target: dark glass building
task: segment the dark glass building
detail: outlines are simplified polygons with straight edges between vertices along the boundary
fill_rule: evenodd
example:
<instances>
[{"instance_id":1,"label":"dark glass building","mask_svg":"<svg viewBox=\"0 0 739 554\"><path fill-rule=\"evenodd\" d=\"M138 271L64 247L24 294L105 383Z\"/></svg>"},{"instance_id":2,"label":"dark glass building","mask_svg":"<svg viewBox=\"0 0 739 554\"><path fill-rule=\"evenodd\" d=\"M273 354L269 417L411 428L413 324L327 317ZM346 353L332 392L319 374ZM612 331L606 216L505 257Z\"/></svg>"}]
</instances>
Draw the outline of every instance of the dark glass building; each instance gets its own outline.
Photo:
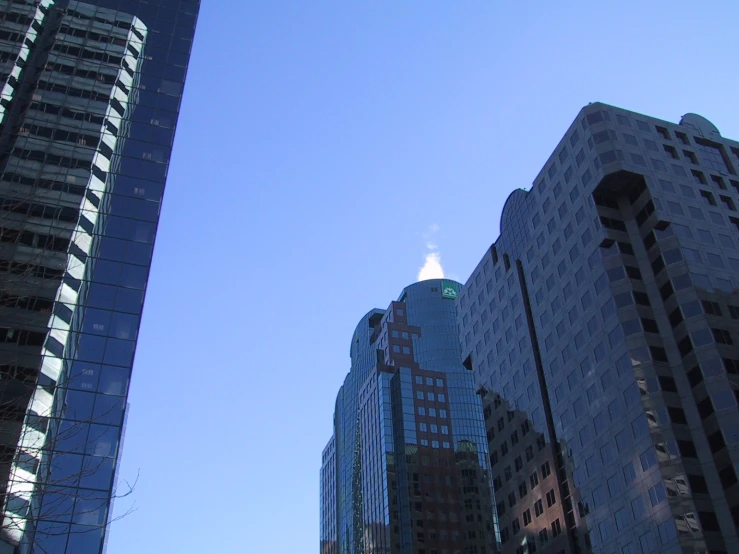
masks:
<instances>
[{"instance_id":1,"label":"dark glass building","mask_svg":"<svg viewBox=\"0 0 739 554\"><path fill-rule=\"evenodd\" d=\"M688 113L678 125L597 103L583 108L528 191L516 190L509 197L501 217L500 236L488 250L466 284L458 302L458 321L465 364L471 367L484 404L504 553L738 553L739 487L736 476L739 469L739 229L739 143L722 138L715 126L702 117Z\"/></svg>"},{"instance_id":2,"label":"dark glass building","mask_svg":"<svg viewBox=\"0 0 739 554\"><path fill-rule=\"evenodd\" d=\"M111 503L117 494L115 476L126 412L126 398L157 223L199 4L199 0L3 0L0 7L0 327L0 553L55 553L96 554L103 551Z\"/></svg>"},{"instance_id":3,"label":"dark glass building","mask_svg":"<svg viewBox=\"0 0 739 554\"><path fill-rule=\"evenodd\" d=\"M481 400L474 390L471 372L462 365L456 327L455 302L460 284L443 280L427 280L409 286L387 310L371 310L358 324L351 343L351 369L338 395L334 419L334 435L324 451L321 475L321 552L349 554L413 554L494 553L496 546L496 525Z\"/></svg>"},{"instance_id":4,"label":"dark glass building","mask_svg":"<svg viewBox=\"0 0 739 554\"><path fill-rule=\"evenodd\" d=\"M320 554L338 554L336 522L337 513L336 506L337 499L336 494L336 457L335 440L333 436L322 452L322 460L320 478L321 487L320 492Z\"/></svg>"}]
</instances>

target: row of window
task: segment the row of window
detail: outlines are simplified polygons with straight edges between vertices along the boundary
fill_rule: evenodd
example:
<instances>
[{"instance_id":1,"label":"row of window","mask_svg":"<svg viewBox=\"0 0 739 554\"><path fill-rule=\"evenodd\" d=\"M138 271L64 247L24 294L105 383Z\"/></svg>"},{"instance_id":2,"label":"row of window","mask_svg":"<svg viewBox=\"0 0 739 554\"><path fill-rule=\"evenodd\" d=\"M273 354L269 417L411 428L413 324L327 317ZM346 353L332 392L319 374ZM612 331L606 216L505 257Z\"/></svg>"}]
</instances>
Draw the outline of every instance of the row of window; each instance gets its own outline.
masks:
<instances>
[{"instance_id":1,"label":"row of window","mask_svg":"<svg viewBox=\"0 0 739 554\"><path fill-rule=\"evenodd\" d=\"M449 434L449 430L448 426L444 425L439 426L435 424L428 424L421 422L423 423L419 423L419 430L422 432L438 433L441 432L441 434L447 435Z\"/></svg>"},{"instance_id":2,"label":"row of window","mask_svg":"<svg viewBox=\"0 0 739 554\"><path fill-rule=\"evenodd\" d=\"M501 539L501 543L504 544L514 536L520 529L520 525L514 530L513 525L510 531L507 526L502 528L500 532ZM552 538L556 537L562 533L562 529L559 517L558 518L551 523L551 534ZM546 527L539 531L538 535L539 541L542 545L549 540L548 535L548 530ZM529 548L529 552L532 552L531 547L532 543L530 538L528 544ZM515 520L516 524L517 520Z\"/></svg>"},{"instance_id":3,"label":"row of window","mask_svg":"<svg viewBox=\"0 0 739 554\"><path fill-rule=\"evenodd\" d=\"M431 401L446 402L445 393L423 392L425 391L416 390L416 398L420 400L424 400L425 399Z\"/></svg>"},{"instance_id":4,"label":"row of window","mask_svg":"<svg viewBox=\"0 0 739 554\"><path fill-rule=\"evenodd\" d=\"M439 448L450 449L451 447L450 443L446 441L442 441L434 440L429 441L428 439L420 439L420 445L426 447L430 446L433 448Z\"/></svg>"},{"instance_id":5,"label":"row of window","mask_svg":"<svg viewBox=\"0 0 739 554\"><path fill-rule=\"evenodd\" d=\"M443 379L437 378L435 379L430 377L426 377L425 382L426 386L431 386L442 387L445 385ZM415 379L415 383L420 385L424 385L424 377L416 375Z\"/></svg>"},{"instance_id":6,"label":"row of window","mask_svg":"<svg viewBox=\"0 0 739 554\"><path fill-rule=\"evenodd\" d=\"M540 468L542 476L542 480L547 478L551 473L551 467L549 461L547 461L542 464ZM529 476L529 480L532 490L539 484L539 478L536 470ZM494 490L497 491L501 489L503 484L500 474L493 479ZM511 466L507 466L504 470L504 477L506 483L512 479L513 475ZM523 467L523 462L516 462L516 472L520 471ZM525 488L523 489L519 488L519 492L524 491L522 497L525 496ZM512 507L515 503L515 496L514 500L511 504Z\"/></svg>"},{"instance_id":7,"label":"row of window","mask_svg":"<svg viewBox=\"0 0 739 554\"><path fill-rule=\"evenodd\" d=\"M424 416L428 415L430 417L437 417L437 408L428 408L428 409L424 406L418 406L417 411L418 415ZM438 409L438 417L442 419L447 419L447 413L446 409Z\"/></svg>"}]
</instances>

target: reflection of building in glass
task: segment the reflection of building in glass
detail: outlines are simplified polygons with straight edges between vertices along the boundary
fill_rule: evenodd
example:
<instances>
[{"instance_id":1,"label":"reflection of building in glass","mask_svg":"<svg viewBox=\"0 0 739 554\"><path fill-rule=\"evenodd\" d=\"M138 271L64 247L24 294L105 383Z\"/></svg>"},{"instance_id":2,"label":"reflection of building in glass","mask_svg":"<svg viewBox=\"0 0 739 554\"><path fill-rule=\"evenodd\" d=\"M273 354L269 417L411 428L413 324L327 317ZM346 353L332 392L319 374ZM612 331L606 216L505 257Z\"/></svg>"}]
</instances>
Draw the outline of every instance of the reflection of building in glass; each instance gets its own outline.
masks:
<instances>
[{"instance_id":1,"label":"reflection of building in glass","mask_svg":"<svg viewBox=\"0 0 739 554\"><path fill-rule=\"evenodd\" d=\"M355 330L351 350L352 367L337 397L333 437L324 451L322 471L322 507L332 506L332 488L336 486L336 513L321 512L322 548L335 543L338 549L325 551L345 554L376 553L470 552L491 554L496 551L496 527L491 480L480 398L475 395L471 373L461 363L455 320L456 282L432 280L409 285L387 311L373 310L365 316ZM326 463L335 463L336 480L332 479Z\"/></svg>"},{"instance_id":2,"label":"reflection of building in glass","mask_svg":"<svg viewBox=\"0 0 739 554\"><path fill-rule=\"evenodd\" d=\"M500 520L503 552L533 552L522 545L530 526L548 528L547 536L536 536L537 552L580 551L637 553L646 552L738 552L737 529L739 522L738 445L739 337L739 216L739 144L722 138L712 123L689 113L676 125L598 103L583 108L528 192L519 189L510 195L502 214L500 237L484 256L460 295L458 317L464 356L485 396L499 510L507 510ZM529 485L540 436L550 465L552 486L541 487L541 465L535 492ZM548 491L552 489L564 516L548 515ZM569 538L551 549L552 537L561 533ZM534 450L528 466L526 448L533 442ZM529 527L520 517L531 509Z\"/></svg>"},{"instance_id":3,"label":"reflection of building in glass","mask_svg":"<svg viewBox=\"0 0 739 554\"><path fill-rule=\"evenodd\" d=\"M491 465L495 475L493 484L497 502L496 506L503 543L502 554L528 552L574 553L578 551L576 545L583 545L582 528L575 523L576 517L572 510L578 505L579 497L572 486L572 466L562 454L567 451L566 445L546 442L545 433L536 431L532 421L525 412L512 409L510 403L500 395L482 388L478 391L482 397L489 444ZM575 529L574 536L561 531L566 528Z\"/></svg>"},{"instance_id":4,"label":"reflection of building in glass","mask_svg":"<svg viewBox=\"0 0 739 554\"><path fill-rule=\"evenodd\" d=\"M2 496L1 552L50 552L101 553L111 502L115 495L115 472L122 432L129 378L161 198L199 2L183 1L178 11L166 10L172 3L162 0L142 4L134 1L92 0L88 2L43 0L10 0L0 3L0 383L0 492Z\"/></svg>"}]
</instances>

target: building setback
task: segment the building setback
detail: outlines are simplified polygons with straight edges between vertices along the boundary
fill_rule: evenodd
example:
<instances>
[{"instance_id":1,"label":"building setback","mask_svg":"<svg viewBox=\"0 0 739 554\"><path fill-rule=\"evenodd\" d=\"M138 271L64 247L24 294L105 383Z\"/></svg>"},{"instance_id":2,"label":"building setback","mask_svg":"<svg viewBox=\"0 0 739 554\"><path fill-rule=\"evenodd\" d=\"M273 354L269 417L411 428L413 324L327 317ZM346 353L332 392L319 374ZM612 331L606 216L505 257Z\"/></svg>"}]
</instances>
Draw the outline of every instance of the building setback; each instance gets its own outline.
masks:
<instances>
[{"instance_id":1,"label":"building setback","mask_svg":"<svg viewBox=\"0 0 739 554\"><path fill-rule=\"evenodd\" d=\"M458 301L458 322L465 364L471 368L484 403L503 554L585 552L634 554L652 552L719 553L738 552L739 498L739 411L736 404L739 387L739 143L722 138L715 126L702 117L688 113L678 125L598 103L583 108L528 191L516 190L508 198L501 217L500 234L468 280Z\"/></svg>"},{"instance_id":2,"label":"building setback","mask_svg":"<svg viewBox=\"0 0 739 554\"><path fill-rule=\"evenodd\" d=\"M429 280L406 287L397 302L392 302L387 310L371 310L358 324L351 343L351 369L337 397L334 419L334 434L323 453L321 476L321 548L324 553L361 554L367 553L420 554L465 552L479 554L495 552L496 529L489 462L481 401L475 393L471 372L462 365L456 328L455 301L460 284L451 281ZM335 463L335 471L326 465Z\"/></svg>"},{"instance_id":3,"label":"building setback","mask_svg":"<svg viewBox=\"0 0 739 554\"><path fill-rule=\"evenodd\" d=\"M4 0L0 8L0 553L41 552L95 554L104 551L110 504L116 495L115 475L125 421L127 392L159 212L199 4L199 0L154 0L144 3L132 0Z\"/></svg>"}]
</instances>

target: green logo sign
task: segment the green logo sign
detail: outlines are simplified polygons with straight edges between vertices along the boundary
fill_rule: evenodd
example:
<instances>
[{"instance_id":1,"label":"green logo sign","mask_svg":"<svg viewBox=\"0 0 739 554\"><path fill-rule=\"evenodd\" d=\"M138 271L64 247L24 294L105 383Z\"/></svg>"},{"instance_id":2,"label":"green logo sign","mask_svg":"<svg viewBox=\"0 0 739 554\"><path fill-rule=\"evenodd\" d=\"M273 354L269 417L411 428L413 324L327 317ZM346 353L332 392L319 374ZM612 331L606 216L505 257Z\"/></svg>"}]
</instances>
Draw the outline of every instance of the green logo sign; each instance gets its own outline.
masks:
<instances>
[{"instance_id":1,"label":"green logo sign","mask_svg":"<svg viewBox=\"0 0 739 554\"><path fill-rule=\"evenodd\" d=\"M457 299L459 292L457 283L444 283L442 289L442 297L449 299Z\"/></svg>"}]
</instances>

